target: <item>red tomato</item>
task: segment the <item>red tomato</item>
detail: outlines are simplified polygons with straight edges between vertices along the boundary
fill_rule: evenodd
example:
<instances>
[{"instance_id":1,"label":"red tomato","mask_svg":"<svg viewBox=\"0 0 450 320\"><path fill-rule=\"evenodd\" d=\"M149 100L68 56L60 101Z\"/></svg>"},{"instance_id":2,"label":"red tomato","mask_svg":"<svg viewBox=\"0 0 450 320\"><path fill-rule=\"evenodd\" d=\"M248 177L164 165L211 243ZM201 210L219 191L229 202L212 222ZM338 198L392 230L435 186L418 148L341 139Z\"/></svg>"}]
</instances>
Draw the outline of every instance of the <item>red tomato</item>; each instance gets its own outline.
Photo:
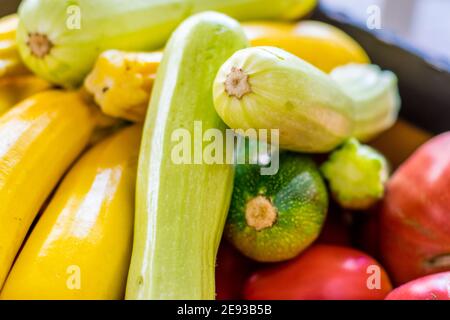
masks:
<instances>
[{"instance_id":1,"label":"red tomato","mask_svg":"<svg viewBox=\"0 0 450 320\"><path fill-rule=\"evenodd\" d=\"M242 291L245 281L249 275L253 268L253 262L241 254L223 239L220 246L217 258L216 275L216 299L221 300L233 300L242 298Z\"/></svg>"},{"instance_id":2,"label":"red tomato","mask_svg":"<svg viewBox=\"0 0 450 320\"><path fill-rule=\"evenodd\" d=\"M416 151L396 172L389 183L381 212L381 255L385 265L395 283L401 284L428 274L446 271L450 271L450 131L432 139Z\"/></svg>"},{"instance_id":3,"label":"red tomato","mask_svg":"<svg viewBox=\"0 0 450 320\"><path fill-rule=\"evenodd\" d=\"M397 288L387 295L386 300L450 300L450 271L441 273L430 275L411 281Z\"/></svg>"},{"instance_id":4,"label":"red tomato","mask_svg":"<svg viewBox=\"0 0 450 320\"><path fill-rule=\"evenodd\" d=\"M244 298L249 299L274 300L279 299L298 300L350 300L365 299L370 300L383 299L392 288L386 272L374 259L364 253L351 248L329 245L318 244L313 246L293 260L255 272L247 281L244 291ZM377 277L379 282L373 281Z\"/></svg>"}]
</instances>

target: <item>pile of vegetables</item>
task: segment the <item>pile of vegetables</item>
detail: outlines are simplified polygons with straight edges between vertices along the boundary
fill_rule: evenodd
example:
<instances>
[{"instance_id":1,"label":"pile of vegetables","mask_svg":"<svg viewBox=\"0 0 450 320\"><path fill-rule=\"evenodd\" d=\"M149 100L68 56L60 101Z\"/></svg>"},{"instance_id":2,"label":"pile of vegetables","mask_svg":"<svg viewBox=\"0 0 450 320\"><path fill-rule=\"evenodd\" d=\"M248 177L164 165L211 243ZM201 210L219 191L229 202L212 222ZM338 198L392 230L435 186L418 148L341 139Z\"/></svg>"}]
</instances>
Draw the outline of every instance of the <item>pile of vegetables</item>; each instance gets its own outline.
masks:
<instances>
[{"instance_id":1,"label":"pile of vegetables","mask_svg":"<svg viewBox=\"0 0 450 320\"><path fill-rule=\"evenodd\" d=\"M23 0L18 14L0 19L0 299L428 299L450 299L450 239L450 133L444 133L423 145L398 169L390 164L389 157L367 144L396 124L401 103L395 74L372 64L362 47L342 31L330 25L312 20L297 21L314 9L315 0L243 0L225 1L184 0L110 1L79 1ZM356 219L370 219L375 250L367 250L362 240L353 238Z\"/></svg>"}]
</instances>

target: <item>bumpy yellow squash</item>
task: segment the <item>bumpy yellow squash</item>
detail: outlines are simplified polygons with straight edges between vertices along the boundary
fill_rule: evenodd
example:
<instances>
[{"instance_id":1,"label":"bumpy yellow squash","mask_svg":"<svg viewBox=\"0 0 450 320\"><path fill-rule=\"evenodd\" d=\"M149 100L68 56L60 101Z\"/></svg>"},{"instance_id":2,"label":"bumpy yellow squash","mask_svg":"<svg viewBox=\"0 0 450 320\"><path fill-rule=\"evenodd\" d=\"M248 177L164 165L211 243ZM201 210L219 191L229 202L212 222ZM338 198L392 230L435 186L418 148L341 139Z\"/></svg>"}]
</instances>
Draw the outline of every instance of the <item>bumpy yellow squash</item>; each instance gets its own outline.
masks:
<instances>
[{"instance_id":1,"label":"bumpy yellow squash","mask_svg":"<svg viewBox=\"0 0 450 320\"><path fill-rule=\"evenodd\" d=\"M156 76L157 69L162 58L162 51L152 52L142 52L138 53L115 50L109 50L104 52L99 56L93 69L85 80L84 85L87 91L92 94L95 100L105 114L137 122L142 122L144 121L152 87Z\"/></svg>"}]
</instances>

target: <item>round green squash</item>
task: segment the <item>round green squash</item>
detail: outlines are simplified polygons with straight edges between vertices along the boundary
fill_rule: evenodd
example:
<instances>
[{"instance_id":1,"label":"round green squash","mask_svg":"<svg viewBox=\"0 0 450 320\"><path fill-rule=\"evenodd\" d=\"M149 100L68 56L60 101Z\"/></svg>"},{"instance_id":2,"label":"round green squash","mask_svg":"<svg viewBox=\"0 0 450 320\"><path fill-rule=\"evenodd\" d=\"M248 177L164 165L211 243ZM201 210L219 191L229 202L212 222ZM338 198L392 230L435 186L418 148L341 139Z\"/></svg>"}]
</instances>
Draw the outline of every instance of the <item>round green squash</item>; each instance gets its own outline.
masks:
<instances>
[{"instance_id":1,"label":"round green squash","mask_svg":"<svg viewBox=\"0 0 450 320\"><path fill-rule=\"evenodd\" d=\"M295 257L312 243L318 236L324 223L328 207L328 196L325 184L313 160L309 156L285 152L280 155L279 169L276 175L260 175L260 165L243 164L236 165L234 189L225 231L225 235L230 242L245 255L255 260L263 262L273 262L286 260Z\"/></svg>"}]
</instances>

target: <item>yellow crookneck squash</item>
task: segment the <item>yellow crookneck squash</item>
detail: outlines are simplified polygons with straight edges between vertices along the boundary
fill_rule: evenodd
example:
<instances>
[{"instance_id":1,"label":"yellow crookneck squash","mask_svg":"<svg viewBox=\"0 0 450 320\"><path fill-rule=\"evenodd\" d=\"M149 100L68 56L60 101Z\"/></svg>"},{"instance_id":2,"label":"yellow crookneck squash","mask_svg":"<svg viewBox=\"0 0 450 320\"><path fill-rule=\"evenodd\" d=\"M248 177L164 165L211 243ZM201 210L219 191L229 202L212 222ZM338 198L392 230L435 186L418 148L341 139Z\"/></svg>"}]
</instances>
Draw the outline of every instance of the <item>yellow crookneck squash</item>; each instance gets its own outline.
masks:
<instances>
[{"instance_id":1,"label":"yellow crookneck squash","mask_svg":"<svg viewBox=\"0 0 450 320\"><path fill-rule=\"evenodd\" d=\"M137 162L142 127L136 125L121 130L95 146L82 157L69 172L32 232L13 267L0 295L0 299L118 299L123 298L131 253L134 211L134 196Z\"/></svg>"},{"instance_id":2,"label":"yellow crookneck squash","mask_svg":"<svg viewBox=\"0 0 450 320\"><path fill-rule=\"evenodd\" d=\"M0 289L3 283L32 223L45 201L65 172L87 145L97 120L94 109L76 92L59 91L55 90L40 93L25 100L17 105L0 117Z\"/></svg>"}]
</instances>

